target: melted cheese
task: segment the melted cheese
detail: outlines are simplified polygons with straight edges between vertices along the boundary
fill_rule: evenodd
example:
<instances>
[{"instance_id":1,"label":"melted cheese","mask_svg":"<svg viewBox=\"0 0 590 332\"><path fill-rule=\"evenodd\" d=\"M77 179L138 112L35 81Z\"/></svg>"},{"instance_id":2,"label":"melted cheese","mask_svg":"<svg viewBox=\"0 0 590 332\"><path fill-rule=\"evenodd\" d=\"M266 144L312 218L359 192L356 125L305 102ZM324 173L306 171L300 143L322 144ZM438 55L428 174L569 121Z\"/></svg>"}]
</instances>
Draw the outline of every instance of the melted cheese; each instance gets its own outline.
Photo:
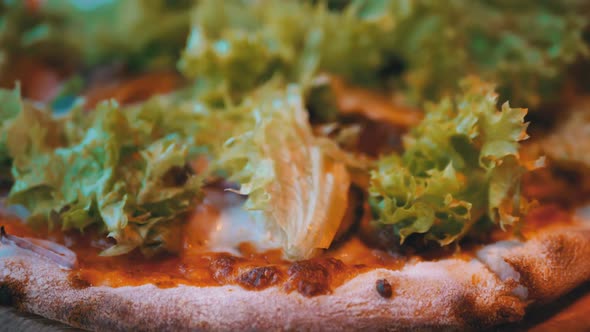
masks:
<instances>
[{"instance_id":1,"label":"melted cheese","mask_svg":"<svg viewBox=\"0 0 590 332\"><path fill-rule=\"evenodd\" d=\"M590 224L590 205L586 205L584 206L579 208L575 210L574 215L574 219L578 221L586 224Z\"/></svg>"},{"instance_id":2,"label":"melted cheese","mask_svg":"<svg viewBox=\"0 0 590 332\"><path fill-rule=\"evenodd\" d=\"M258 251L264 251L281 247L279 239L273 236L264 226L264 218L261 213L252 211L244 211L243 206L244 198L234 193L217 190L207 190L204 200L190 219L185 230L185 249L191 250L219 252L228 252L235 255L240 255L239 246L247 242Z\"/></svg>"},{"instance_id":3,"label":"melted cheese","mask_svg":"<svg viewBox=\"0 0 590 332\"><path fill-rule=\"evenodd\" d=\"M281 250L268 250L280 247L279 243L251 213L242 209L244 198L236 194L208 188L204 199L187 222L183 234L183 250L179 254L147 258L137 252L115 257L105 257L97 255L112 243L94 228L83 233L42 230L33 230L15 218L9 218L2 221L8 234L45 239L63 244L78 255L79 267L71 271L71 278L93 286L106 285L114 287L149 284L161 287L171 287L181 284L208 286L237 284L249 289L262 289L275 285L281 285L288 291L298 291L308 297L328 293L334 288L361 272L376 268L396 269L420 261L433 261L451 257L469 260L473 259L479 246L469 249L464 246L462 251L437 249L419 254L390 253L369 247L355 235L343 242L335 243L331 249L312 259L292 262L283 258ZM530 227L535 229L550 227L555 222L557 227L565 221L570 214L554 206L547 206L530 214ZM514 271L508 270L497 258L497 252L488 252L485 258L502 278L518 278ZM0 246L0 256L10 256L18 254L13 247ZM516 295L526 297L526 289L514 289Z\"/></svg>"}]
</instances>

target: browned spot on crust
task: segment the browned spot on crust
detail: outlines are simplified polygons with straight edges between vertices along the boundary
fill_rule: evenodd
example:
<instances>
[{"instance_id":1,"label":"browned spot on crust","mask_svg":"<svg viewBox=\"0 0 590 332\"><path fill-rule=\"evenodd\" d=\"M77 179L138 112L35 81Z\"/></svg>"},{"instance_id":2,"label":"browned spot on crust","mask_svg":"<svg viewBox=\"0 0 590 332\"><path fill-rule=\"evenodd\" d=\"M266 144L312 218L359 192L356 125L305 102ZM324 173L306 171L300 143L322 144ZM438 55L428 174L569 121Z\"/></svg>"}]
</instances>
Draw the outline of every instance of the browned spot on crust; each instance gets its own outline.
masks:
<instances>
[{"instance_id":1,"label":"browned spot on crust","mask_svg":"<svg viewBox=\"0 0 590 332\"><path fill-rule=\"evenodd\" d=\"M89 287L92 286L90 282L84 279L77 273L71 273L69 276L69 283L72 288L77 289L84 289Z\"/></svg>"},{"instance_id":2,"label":"browned spot on crust","mask_svg":"<svg viewBox=\"0 0 590 332\"><path fill-rule=\"evenodd\" d=\"M346 264L337 259L324 256L312 260L311 267L305 268L306 263L296 263L283 259L281 249L259 251L249 243L243 243L238 247L243 257L237 257L231 254L202 251L197 239L184 239L183 250L178 256L163 255L147 259L138 250L123 256L109 257L99 256L99 252L113 244L105 240L96 228L82 234L75 232L52 232L46 229L35 231L17 220L2 220L7 232L22 236L47 239L65 245L76 253L80 265L78 269L70 271L67 281L76 289L92 286L104 286L115 287L153 284L160 288L170 288L182 284L198 286L238 285L247 289L254 290L281 285L289 292L294 290L310 296L328 293L348 280L374 267L402 268L401 260L366 247L357 239L358 245L352 249L355 256L351 258L350 252L345 256L349 259ZM171 181L183 181L182 177Z\"/></svg>"},{"instance_id":3,"label":"browned spot on crust","mask_svg":"<svg viewBox=\"0 0 590 332\"><path fill-rule=\"evenodd\" d=\"M384 298L390 298L393 294L393 292L391 284L385 279L380 279L376 281L376 289L380 296Z\"/></svg>"},{"instance_id":4,"label":"browned spot on crust","mask_svg":"<svg viewBox=\"0 0 590 332\"><path fill-rule=\"evenodd\" d=\"M529 251L504 258L520 275L520 281L528 290L530 300L546 301L550 300L565 290L571 289L584 279L585 275L590 272L590 265L587 260L590 250L589 231L572 233L563 232L548 235L538 240Z\"/></svg>"},{"instance_id":5,"label":"browned spot on crust","mask_svg":"<svg viewBox=\"0 0 590 332\"><path fill-rule=\"evenodd\" d=\"M58 319L66 321L71 325L78 327L89 329L110 330L108 331L121 330L120 321L125 320L132 320L132 311L133 303L129 300L119 297L112 297L102 293L98 293L83 300L70 302L71 301L59 301L57 305L60 309L57 311L58 315ZM97 312L108 310L101 320L101 315L97 315ZM104 319L105 316L110 318Z\"/></svg>"},{"instance_id":6,"label":"browned spot on crust","mask_svg":"<svg viewBox=\"0 0 590 332\"><path fill-rule=\"evenodd\" d=\"M239 275L237 279L238 284L247 289L263 289L276 284L281 280L281 273L279 269L275 267L271 266L267 266L263 267L257 267L250 270Z\"/></svg>"},{"instance_id":7,"label":"browned spot on crust","mask_svg":"<svg viewBox=\"0 0 590 332\"><path fill-rule=\"evenodd\" d=\"M505 260L520 274L520 278L519 282L528 290L528 297L532 299L537 299L543 295L538 291L541 285L537 285L536 274L537 269L536 269L534 264L530 264L526 258L520 257L515 258L509 258Z\"/></svg>"},{"instance_id":8,"label":"browned spot on crust","mask_svg":"<svg viewBox=\"0 0 590 332\"><path fill-rule=\"evenodd\" d=\"M164 280L160 281L156 281L154 284L156 287L161 288L172 288L177 286L179 285L175 282L171 280Z\"/></svg>"},{"instance_id":9,"label":"browned spot on crust","mask_svg":"<svg viewBox=\"0 0 590 332\"><path fill-rule=\"evenodd\" d=\"M330 293L331 291L330 283L332 275L333 274L343 271L345 268L344 264L338 259L330 258L326 259L320 259L299 261L292 264L287 271L289 278L284 288L288 291L296 290L303 295L309 297Z\"/></svg>"},{"instance_id":10,"label":"browned spot on crust","mask_svg":"<svg viewBox=\"0 0 590 332\"><path fill-rule=\"evenodd\" d=\"M85 327L91 325L93 320L93 316L96 316L96 311L99 307L98 302L102 299L97 298L90 301L82 301L70 303L68 302L63 302L60 312L62 312L65 317L64 318L72 325Z\"/></svg>"},{"instance_id":11,"label":"browned spot on crust","mask_svg":"<svg viewBox=\"0 0 590 332\"><path fill-rule=\"evenodd\" d=\"M10 277L5 277L4 281L0 283L0 305L5 305L14 306L18 308L24 299L25 298L24 283L14 279Z\"/></svg>"},{"instance_id":12,"label":"browned spot on crust","mask_svg":"<svg viewBox=\"0 0 590 332\"><path fill-rule=\"evenodd\" d=\"M231 255L226 253L222 253L215 257L211 260L209 268L213 278L217 281L221 283L226 283L231 280L237 265L242 259Z\"/></svg>"},{"instance_id":13,"label":"browned spot on crust","mask_svg":"<svg viewBox=\"0 0 590 332\"><path fill-rule=\"evenodd\" d=\"M456 303L451 305L454 314L459 321L463 321L465 325L477 330L490 327L498 321L511 322L519 321L524 315L524 306L514 304L519 301L516 297L505 296L501 297L491 306L481 305L478 303L477 292L470 292L463 294L456 299Z\"/></svg>"}]
</instances>

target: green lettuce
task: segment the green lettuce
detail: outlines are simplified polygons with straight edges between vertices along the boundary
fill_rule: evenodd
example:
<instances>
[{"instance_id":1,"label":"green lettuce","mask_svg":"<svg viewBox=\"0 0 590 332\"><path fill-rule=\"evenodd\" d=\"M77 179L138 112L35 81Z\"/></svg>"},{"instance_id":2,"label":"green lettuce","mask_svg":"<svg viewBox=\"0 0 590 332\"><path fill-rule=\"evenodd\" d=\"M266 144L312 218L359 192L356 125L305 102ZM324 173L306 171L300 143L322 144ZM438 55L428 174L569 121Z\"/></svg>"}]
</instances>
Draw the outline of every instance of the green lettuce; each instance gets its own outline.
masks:
<instances>
[{"instance_id":1,"label":"green lettuce","mask_svg":"<svg viewBox=\"0 0 590 332\"><path fill-rule=\"evenodd\" d=\"M29 222L83 231L91 225L96 225L116 241L116 245L104 251L103 255L119 255L138 248L147 256L163 251L175 252L180 244L179 238L183 217L199 198L201 183L207 176L222 176L240 185L239 194L248 195L245 207L264 220L272 234L281 240L288 256L296 258L310 257L317 250L329 247L344 216L350 182L348 167L358 170L366 168L366 162L357 160L326 138L314 136L304 105L301 89L295 86L267 85L251 94L238 105L228 104L223 108L213 109L182 94L156 97L139 105L122 107L113 102L104 102L90 112L84 112L80 106L60 117L52 116L48 110L38 110L18 99L18 92L3 91L16 103L4 112L2 137L6 138L6 157L10 160L13 182L8 203L24 205L30 213ZM210 166L201 174L195 175L188 164L198 156L208 157Z\"/></svg>"},{"instance_id":2,"label":"green lettuce","mask_svg":"<svg viewBox=\"0 0 590 332\"><path fill-rule=\"evenodd\" d=\"M122 61L137 69L148 67L173 67L181 50L189 29L191 1L167 1L163 0L149 1L136 0L114 1L107 0L91 1L54 0L40 2L36 10L28 9L24 1L9 1L0 3L0 50L4 49L7 56L17 57L26 54L35 56L58 57L64 62L88 66L107 61Z\"/></svg>"},{"instance_id":3,"label":"green lettuce","mask_svg":"<svg viewBox=\"0 0 590 332\"><path fill-rule=\"evenodd\" d=\"M472 74L497 83L500 95L505 98L534 107L542 101L555 96L564 75L564 69L581 55L588 55L589 48L583 39L583 33L590 20L587 2L583 0L551 1L523 0L519 1L493 0L482 1L462 0L445 1L429 0L408 1L409 9L406 15L399 19L392 37L393 51L406 62L407 70L403 74L403 81L408 89L409 97L416 101L437 99L444 95L456 93L459 89L457 82L466 75Z\"/></svg>"},{"instance_id":4,"label":"green lettuce","mask_svg":"<svg viewBox=\"0 0 590 332\"><path fill-rule=\"evenodd\" d=\"M500 111L496 109L497 97L491 86L472 77L461 82L462 92L453 98L447 98L436 104L427 104L425 120L404 137L405 152L400 156L395 154L383 157L378 162L377 168L371 172L370 202L379 224L392 226L402 242L410 235L416 233L424 234L425 239L438 241L442 245L446 245L464 236L478 220L485 218L504 227L518 225L520 215L526 203L520 196L520 177L526 169L520 162L518 151L519 141L526 138L525 109L512 108L505 102Z\"/></svg>"},{"instance_id":5,"label":"green lettuce","mask_svg":"<svg viewBox=\"0 0 590 332\"><path fill-rule=\"evenodd\" d=\"M342 221L348 201L348 189L350 185L350 178L344 161L339 160L325 148L321 138L314 137L303 102L301 90L293 85L285 89L266 87L245 99L240 111L245 116L233 133L231 138L226 141L218 157L214 162L216 168L226 172L228 179L241 185L237 193L248 195L245 207L250 210L262 212L263 220L274 235L282 241L285 252L291 258L306 258L312 256L317 250L329 247Z\"/></svg>"},{"instance_id":6,"label":"green lettuce","mask_svg":"<svg viewBox=\"0 0 590 332\"><path fill-rule=\"evenodd\" d=\"M307 88L316 76L325 72L341 76L356 84L382 87L390 85L403 89L410 100L417 104L457 92L459 79L471 73L497 83L501 96L534 106L556 94L562 80L563 69L589 50L581 35L589 22L584 1L574 0L557 2L528 0L516 2L500 0L482 1L458 0L444 2L433 0L396 1L392 0L327 2L323 1L271 1L253 2L242 0L220 1L204 0L195 7L191 32L180 62L180 69L187 77L196 79L197 90L215 101L225 94L239 97L273 78L280 78L288 82L298 82Z\"/></svg>"},{"instance_id":7,"label":"green lettuce","mask_svg":"<svg viewBox=\"0 0 590 332\"><path fill-rule=\"evenodd\" d=\"M21 111L22 107L18 88L14 90L0 90L0 109L0 119L3 119L0 123L0 182L7 181L10 179L10 174L11 160L7 146L8 134L7 129Z\"/></svg>"},{"instance_id":8,"label":"green lettuce","mask_svg":"<svg viewBox=\"0 0 590 332\"><path fill-rule=\"evenodd\" d=\"M214 100L226 94L239 98L273 78L302 84L305 88L318 73L325 72L341 75L352 81L369 83L377 81L376 72L385 65L384 40L394 25L387 10L369 10L362 6L348 6L341 12L332 12L321 2L315 5L300 1L254 1L234 0L226 1L204 0L195 7L191 32L179 66L181 70L187 77L196 79L197 90L203 95Z\"/></svg>"},{"instance_id":9,"label":"green lettuce","mask_svg":"<svg viewBox=\"0 0 590 332\"><path fill-rule=\"evenodd\" d=\"M222 176L240 185L239 194L248 195L245 207L262 217L271 232L283 242L286 254L295 258L310 257L317 250L329 247L344 216L350 182L348 167L358 170L365 168L367 163L341 150L336 143L326 138L314 136L304 105L301 89L295 86L271 85L256 90L238 105L228 104L223 108L213 109L182 94L156 97L139 105L121 107L114 102L105 102L86 114L81 106L60 117L52 116L48 110L38 110L19 101L18 92L2 91L12 97L16 106L6 110L2 131L14 181L9 197L9 203L22 205L30 211L29 222L83 231L91 225L96 225L116 241L116 245L106 250L103 255L119 255L138 248L147 256L161 251L177 251L183 217L199 197L202 180L209 176ZM210 166L201 174L195 175L188 164L198 156L208 157Z\"/></svg>"},{"instance_id":10,"label":"green lettuce","mask_svg":"<svg viewBox=\"0 0 590 332\"><path fill-rule=\"evenodd\" d=\"M189 164L195 152L191 152L196 135L189 135L186 130L198 128L188 126L182 131L178 129L187 117L200 118L200 114L162 98L147 103L123 109L114 102L105 102L89 113L84 113L80 106L65 116L55 117L49 111L39 110L18 101L18 112L3 107L1 137L5 138L14 182L8 197L9 203L22 205L30 211L30 223L47 223L65 230L74 229L83 230L92 225L96 225L116 241L116 245L106 250L103 255L119 255L138 248L147 256L163 251L176 252L180 243L178 237L183 215L192 207L199 196L202 177L194 174ZM175 111L180 115L176 118L168 116Z\"/></svg>"},{"instance_id":11,"label":"green lettuce","mask_svg":"<svg viewBox=\"0 0 590 332\"><path fill-rule=\"evenodd\" d=\"M10 170L13 163L13 156L16 155L32 154L38 152L43 152L50 148L57 146L62 142L63 138L61 134L62 125L47 113L37 108L31 107L25 107L20 98L20 90L18 86L13 90L0 89L0 179L5 180L11 180ZM23 163L28 161L30 157L20 156L16 162Z\"/></svg>"},{"instance_id":12,"label":"green lettuce","mask_svg":"<svg viewBox=\"0 0 590 332\"><path fill-rule=\"evenodd\" d=\"M247 0L157 1L94 1L90 4L68 0L42 1L37 11L27 10L23 1L0 2L0 63L6 64L24 54L45 58L60 58L62 63L90 66L103 62L122 61L136 68L170 67L182 53L179 68L187 77L196 81L195 90L205 100L221 106L228 95L237 100L273 78L303 84L306 99L314 77L326 72L344 77L348 81L356 84L401 90L416 104L457 92L459 78L471 73L497 83L501 96L533 107L555 96L563 79L565 67L589 51L581 36L589 23L587 0L552 1L456 0L445 2L433 0L376 0L312 1L280 0L252 1ZM334 118L334 111L327 110L320 118Z\"/></svg>"}]
</instances>

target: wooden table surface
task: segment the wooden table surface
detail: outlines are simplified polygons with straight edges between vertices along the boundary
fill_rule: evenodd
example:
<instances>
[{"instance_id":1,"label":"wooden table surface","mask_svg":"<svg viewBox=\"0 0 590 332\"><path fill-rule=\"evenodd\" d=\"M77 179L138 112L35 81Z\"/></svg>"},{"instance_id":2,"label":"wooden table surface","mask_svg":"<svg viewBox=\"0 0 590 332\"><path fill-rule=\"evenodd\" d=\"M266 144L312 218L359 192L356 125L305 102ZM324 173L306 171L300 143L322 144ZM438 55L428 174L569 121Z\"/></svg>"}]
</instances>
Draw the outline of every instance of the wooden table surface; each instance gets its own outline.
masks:
<instances>
[{"instance_id":1,"label":"wooden table surface","mask_svg":"<svg viewBox=\"0 0 590 332\"><path fill-rule=\"evenodd\" d=\"M531 331L535 332L556 331L565 332L590 331L590 281L560 299L552 303L534 308L526 315L525 319L522 323L506 325L494 328L492 331ZM79 331L79 330L60 323L48 320L41 317L18 312L12 308L0 306L0 331L46 332L69 331Z\"/></svg>"}]
</instances>

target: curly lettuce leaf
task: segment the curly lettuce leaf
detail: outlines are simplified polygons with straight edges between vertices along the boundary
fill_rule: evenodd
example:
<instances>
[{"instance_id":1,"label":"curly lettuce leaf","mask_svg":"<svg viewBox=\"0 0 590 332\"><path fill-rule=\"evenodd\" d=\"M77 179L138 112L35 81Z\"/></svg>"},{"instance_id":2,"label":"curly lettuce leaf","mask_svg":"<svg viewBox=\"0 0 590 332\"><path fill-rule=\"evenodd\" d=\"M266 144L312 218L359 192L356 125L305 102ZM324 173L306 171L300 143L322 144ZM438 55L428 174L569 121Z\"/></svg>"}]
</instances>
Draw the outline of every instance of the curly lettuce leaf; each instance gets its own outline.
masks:
<instances>
[{"instance_id":1,"label":"curly lettuce leaf","mask_svg":"<svg viewBox=\"0 0 590 332\"><path fill-rule=\"evenodd\" d=\"M30 105L26 107L21 100L19 88L18 87L13 90L0 89L0 100L2 104L0 107L0 162L2 166L0 169L0 178L11 180L10 170L13 163L21 165L25 163L29 162L32 154L46 151L61 144L64 138L61 131L63 127L61 122L51 116L46 111Z\"/></svg>"},{"instance_id":2,"label":"curly lettuce leaf","mask_svg":"<svg viewBox=\"0 0 590 332\"><path fill-rule=\"evenodd\" d=\"M273 78L281 78L288 82L297 82L306 85L317 73L325 71L340 75L357 82L373 82L377 80L376 72L385 65L384 39L394 25L388 11L364 11L358 6L349 6L340 13L328 10L322 1L316 4L298 1L271 1L253 2L241 0L219 1L207 0L199 2L195 9L191 32L179 66L181 70L187 77L196 79L197 88L203 95L213 99L222 97L224 92L239 98Z\"/></svg>"},{"instance_id":3,"label":"curly lettuce leaf","mask_svg":"<svg viewBox=\"0 0 590 332\"><path fill-rule=\"evenodd\" d=\"M324 72L339 75L356 84L382 85L400 73L392 67L401 60L403 72L398 79L410 99L417 103L455 93L459 90L457 82L466 75L473 74L498 83L498 90L504 98L534 106L558 92L564 68L580 56L589 53L582 35L589 22L587 15L582 14L588 6L582 1L542 2L527 0L516 3L501 0L483 1L458 0L447 2L429 0L396 1L390 0L368 1L341 1L337 7L331 1L277 1L251 2L242 0L222 1L200 1L195 8L190 36L179 67L187 77L196 79L198 90L213 99L219 99L225 93L239 96L273 78L279 77L289 82L310 83L312 78Z\"/></svg>"},{"instance_id":4,"label":"curly lettuce leaf","mask_svg":"<svg viewBox=\"0 0 590 332\"><path fill-rule=\"evenodd\" d=\"M457 81L469 73L497 83L502 97L534 107L555 95L560 86L565 67L581 55L590 53L582 35L589 22L585 0L547 1L524 0L518 2L499 0L482 1L456 0L448 3L434 0L403 0L308 1L282 0L253 1L243 0L215 1L100 1L89 4L68 0L42 1L36 12L26 11L23 2L14 1L0 4L0 51L4 51L5 63L11 62L11 54L31 54L64 58L76 64L90 65L111 60L122 60L137 67L168 65L176 59L188 34L190 35L179 66L185 75L196 80L196 90L205 98L219 104L228 95L239 98L276 76L288 82L307 83L322 71L342 76L352 83L384 86L390 83L399 83L413 101L419 103L457 92Z\"/></svg>"},{"instance_id":5,"label":"curly lettuce leaf","mask_svg":"<svg viewBox=\"0 0 590 332\"><path fill-rule=\"evenodd\" d=\"M234 134L226 143L215 163L217 168L222 169L229 175L228 179L240 184L239 194L248 195L246 209L261 211L267 225L282 241L285 252L290 257L299 259L309 257L319 249L328 248L334 237L344 216L350 182L350 177L344 164L329 157L323 149L320 140L314 136L305 111L301 92L297 87L291 86L286 89L263 89L244 101L242 112L246 117Z\"/></svg>"},{"instance_id":6,"label":"curly lettuce leaf","mask_svg":"<svg viewBox=\"0 0 590 332\"><path fill-rule=\"evenodd\" d=\"M10 175L11 159L7 145L8 135L7 129L18 115L21 111L22 107L19 89L15 88L14 90L0 90L0 114L0 182L10 180Z\"/></svg>"},{"instance_id":7,"label":"curly lettuce leaf","mask_svg":"<svg viewBox=\"0 0 590 332\"><path fill-rule=\"evenodd\" d=\"M491 86L472 77L461 82L462 93L452 98L447 98L438 103L427 105L425 119L404 138L405 152L400 156L394 154L380 158L376 169L371 172L370 201L379 224L392 225L402 242L410 235L416 233L424 234L426 239L438 241L442 245L446 245L464 236L478 219L487 218L503 228L517 225L525 203L519 192L520 178L525 170L519 159L518 149L519 141L526 139L525 109L512 108L505 102L500 111L496 109L497 97Z\"/></svg>"},{"instance_id":8,"label":"curly lettuce leaf","mask_svg":"<svg viewBox=\"0 0 590 332\"><path fill-rule=\"evenodd\" d=\"M400 19L392 36L392 48L407 64L407 70L404 74L404 81L409 89L409 95L416 101L437 99L442 96L460 91L457 82L466 75L473 74L497 83L501 97L533 107L555 95L566 67L582 55L589 55L589 49L583 38L583 32L590 22L590 18L584 14L589 9L585 0L551 1L526 0L517 2L501 0L483 1L459 0L453 1L415 0L408 2L408 14Z\"/></svg>"},{"instance_id":9,"label":"curly lettuce leaf","mask_svg":"<svg viewBox=\"0 0 590 332\"><path fill-rule=\"evenodd\" d=\"M87 1L53 0L39 2L34 10L23 1L11 1L0 3L0 49L5 49L7 56L23 54L58 56L83 66L91 66L104 61L123 60L135 68L174 66L189 30L191 1L167 1L163 0L151 1L134 0L118 1Z\"/></svg>"},{"instance_id":10,"label":"curly lettuce leaf","mask_svg":"<svg viewBox=\"0 0 590 332\"><path fill-rule=\"evenodd\" d=\"M181 116L187 109L156 100L127 109L120 108L115 102L105 102L88 114L83 114L80 107L63 117L55 118L48 112L33 109L30 105L22 106L13 121L3 121L2 136L7 138L6 143L12 163L12 174L14 182L9 195L9 203L24 205L30 212L29 221L60 226L62 230L74 229L85 230L89 225L98 224L108 235L116 240L116 245L106 250L104 255L119 255L138 248L147 256L163 251L177 251L179 244L178 235L183 215L192 207L200 192L201 177L194 174L188 164L193 155L189 152L195 136L185 136L176 129L185 118L158 122L148 120L168 117L175 111ZM199 112L193 112L193 117L199 117ZM157 107L165 104L171 107Z\"/></svg>"}]
</instances>

